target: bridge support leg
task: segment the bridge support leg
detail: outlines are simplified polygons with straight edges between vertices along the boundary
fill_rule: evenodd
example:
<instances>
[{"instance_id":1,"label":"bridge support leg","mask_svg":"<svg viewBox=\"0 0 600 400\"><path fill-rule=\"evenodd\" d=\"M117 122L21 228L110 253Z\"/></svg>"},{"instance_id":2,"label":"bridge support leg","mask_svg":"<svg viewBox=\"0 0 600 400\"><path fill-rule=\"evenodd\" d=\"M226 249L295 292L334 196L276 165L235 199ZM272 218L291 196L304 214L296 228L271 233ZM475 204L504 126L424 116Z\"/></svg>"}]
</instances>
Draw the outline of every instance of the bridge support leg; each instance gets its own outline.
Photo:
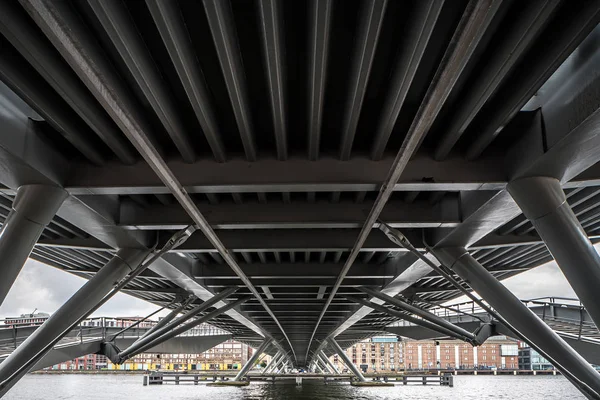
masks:
<instances>
[{"instance_id":1,"label":"bridge support leg","mask_svg":"<svg viewBox=\"0 0 600 400\"><path fill-rule=\"evenodd\" d=\"M335 350L338 354L338 357L340 357L346 365L353 373L357 378L360 382L365 382L366 380L358 368L354 365L346 354L336 341L332 338L327 339L327 340Z\"/></svg>"},{"instance_id":2,"label":"bridge support leg","mask_svg":"<svg viewBox=\"0 0 600 400\"><path fill-rule=\"evenodd\" d=\"M0 305L2 304L37 241L45 228L55 215L61 205L69 194L62 188L44 185L26 185L19 188L13 202L11 210L0 231L0 259L2 263L0 285Z\"/></svg>"},{"instance_id":3,"label":"bridge support leg","mask_svg":"<svg viewBox=\"0 0 600 400\"><path fill-rule=\"evenodd\" d=\"M273 368L271 372L274 373L279 373L279 370L283 367L281 366L287 362L285 355L282 355L278 361L277 364L274 365Z\"/></svg>"},{"instance_id":4,"label":"bridge support leg","mask_svg":"<svg viewBox=\"0 0 600 400\"><path fill-rule=\"evenodd\" d=\"M177 315L181 313L190 302L191 299L187 299L189 300L182 301L180 305L176 308L171 311L168 315L159 320L157 324L153 326L137 340L132 344L135 344L146 337L158 330L162 328L174 319Z\"/></svg>"},{"instance_id":5,"label":"bridge support leg","mask_svg":"<svg viewBox=\"0 0 600 400\"><path fill-rule=\"evenodd\" d=\"M238 381L242 380L258 359L261 354L265 351L270 344L270 342L267 338L263 342L238 373L234 379L234 381Z\"/></svg>"},{"instance_id":6,"label":"bridge support leg","mask_svg":"<svg viewBox=\"0 0 600 400\"><path fill-rule=\"evenodd\" d=\"M507 186L508 190L525 215L532 223L550 251L570 284L596 324L600 328L600 304L597 300L597 291L600 284L600 257L587 237L584 230L567 202L559 181L553 178L545 177L533 177L514 180Z\"/></svg>"},{"instance_id":7,"label":"bridge support leg","mask_svg":"<svg viewBox=\"0 0 600 400\"><path fill-rule=\"evenodd\" d=\"M267 372L272 370L275 365L279 362L280 357L282 357L281 351L278 351L275 355L271 360L271 361L262 373L263 374L267 373Z\"/></svg>"},{"instance_id":8,"label":"bridge support leg","mask_svg":"<svg viewBox=\"0 0 600 400\"><path fill-rule=\"evenodd\" d=\"M118 353L118 359L110 360L116 363L121 363L136 354L140 353L169 339L217 316L231 308L240 304L240 300L231 303L197 319L185 325L183 324L188 321L200 313L204 311L235 292L238 288L230 288L222 291L186 313L182 316L171 323L156 330L152 333L137 341L127 348ZM245 302L248 298L241 298Z\"/></svg>"},{"instance_id":9,"label":"bridge support leg","mask_svg":"<svg viewBox=\"0 0 600 400\"><path fill-rule=\"evenodd\" d=\"M329 365L322 356L320 353L318 356L318 358L321 362L328 373L333 374L335 374L335 370Z\"/></svg>"},{"instance_id":10,"label":"bridge support leg","mask_svg":"<svg viewBox=\"0 0 600 400\"><path fill-rule=\"evenodd\" d=\"M148 251L133 249L122 249L86 283L62 306L54 313L9 356L0 365L0 398L49 351L51 350L55 341L63 337L77 324L79 320L89 315L97 304L113 289L117 282L121 280L142 263L147 255Z\"/></svg>"},{"instance_id":11,"label":"bridge support leg","mask_svg":"<svg viewBox=\"0 0 600 400\"><path fill-rule=\"evenodd\" d=\"M449 267L464 280L505 319L511 329L524 338L533 347L542 351L547 358L585 394L594 398L600 398L600 374L584 359L515 296L463 248L450 248L434 249L433 253L437 256L441 263Z\"/></svg>"},{"instance_id":12,"label":"bridge support leg","mask_svg":"<svg viewBox=\"0 0 600 400\"><path fill-rule=\"evenodd\" d=\"M334 374L339 374L339 372L337 369L323 351L321 351L321 356L322 358L327 364Z\"/></svg>"}]
</instances>

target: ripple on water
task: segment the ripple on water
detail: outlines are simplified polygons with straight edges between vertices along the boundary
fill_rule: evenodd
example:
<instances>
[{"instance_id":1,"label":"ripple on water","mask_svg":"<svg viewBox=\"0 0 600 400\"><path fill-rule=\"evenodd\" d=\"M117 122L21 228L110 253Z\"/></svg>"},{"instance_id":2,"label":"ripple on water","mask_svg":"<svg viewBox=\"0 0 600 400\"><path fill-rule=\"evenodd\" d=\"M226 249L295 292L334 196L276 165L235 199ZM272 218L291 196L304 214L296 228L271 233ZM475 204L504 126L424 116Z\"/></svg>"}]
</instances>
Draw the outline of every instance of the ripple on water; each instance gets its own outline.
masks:
<instances>
[{"instance_id":1,"label":"ripple on water","mask_svg":"<svg viewBox=\"0 0 600 400\"><path fill-rule=\"evenodd\" d=\"M427 385L366 388L357 388L345 383L336 383L325 385L321 382L306 381L300 386L296 386L294 382L273 384L267 383L254 383L244 388L183 385L142 386L142 375L73 375L27 375L2 400L36 400L49 399L72 400L113 400L150 399L195 400L203 399L218 400L273 400L277 399L294 400L318 399L323 400L394 400L399 398L412 400L431 399L449 400L462 399L470 400L491 399L521 399L532 400L585 399L565 378L558 376L456 376L454 388Z\"/></svg>"}]
</instances>

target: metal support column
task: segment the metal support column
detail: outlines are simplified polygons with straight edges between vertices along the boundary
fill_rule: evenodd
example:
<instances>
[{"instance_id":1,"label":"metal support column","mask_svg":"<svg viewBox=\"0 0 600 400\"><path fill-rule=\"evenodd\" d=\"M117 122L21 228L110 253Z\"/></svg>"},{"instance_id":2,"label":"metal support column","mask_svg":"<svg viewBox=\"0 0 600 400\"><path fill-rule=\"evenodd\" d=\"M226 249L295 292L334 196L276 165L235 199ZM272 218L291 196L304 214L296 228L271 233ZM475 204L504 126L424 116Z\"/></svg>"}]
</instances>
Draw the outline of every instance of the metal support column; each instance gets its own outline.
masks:
<instances>
[{"instance_id":1,"label":"metal support column","mask_svg":"<svg viewBox=\"0 0 600 400\"><path fill-rule=\"evenodd\" d=\"M343 350L339 345L333 338L326 339L332 346L338 354L339 357L343 360L347 367L351 370L358 380L363 382L366 381L364 377L360 371L351 361Z\"/></svg>"},{"instance_id":2,"label":"metal support column","mask_svg":"<svg viewBox=\"0 0 600 400\"><path fill-rule=\"evenodd\" d=\"M122 249L103 267L54 313L9 356L0 365L0 398L23 375L35 364L32 360L38 360L50 350L52 346L48 347L53 341L64 336L78 321L91 313L96 305L106 298L117 283L140 265L148 254L148 250Z\"/></svg>"},{"instance_id":3,"label":"metal support column","mask_svg":"<svg viewBox=\"0 0 600 400\"><path fill-rule=\"evenodd\" d=\"M179 314L180 314L191 301L192 297L187 300L182 302L179 306L174 309L166 316L160 320L157 324L152 327L138 339L132 344L138 343L141 340L158 330L165 326L175 318Z\"/></svg>"},{"instance_id":4,"label":"metal support column","mask_svg":"<svg viewBox=\"0 0 600 400\"><path fill-rule=\"evenodd\" d=\"M474 334L443 319L427 311L414 306L403 301L367 287L359 287L358 289L364 292L387 303L397 307L405 311L416 315L448 330L455 332L457 335L469 338L475 342L476 338Z\"/></svg>"},{"instance_id":5,"label":"metal support column","mask_svg":"<svg viewBox=\"0 0 600 400\"><path fill-rule=\"evenodd\" d=\"M271 342L267 338L263 342L238 373L234 379L234 381L239 381L243 379L248 372L254 365L260 355L267 349Z\"/></svg>"},{"instance_id":6,"label":"metal support column","mask_svg":"<svg viewBox=\"0 0 600 400\"><path fill-rule=\"evenodd\" d=\"M141 351L138 349L144 348L150 343L156 343L158 339L159 339L168 333L174 328L180 326L200 313L234 293L238 288L229 288L215 295L211 298L187 312L182 316L169 324L157 329L153 332L138 340L127 348L119 352L119 357L124 360Z\"/></svg>"},{"instance_id":7,"label":"metal support column","mask_svg":"<svg viewBox=\"0 0 600 400\"><path fill-rule=\"evenodd\" d=\"M55 215L64 200L68 197L68 193L62 188L44 185L27 185L19 187L10 212L3 224L0 233L0 259L2 263L0 270L0 305L2 304L24 264L43 231Z\"/></svg>"},{"instance_id":8,"label":"metal support column","mask_svg":"<svg viewBox=\"0 0 600 400\"><path fill-rule=\"evenodd\" d=\"M137 354L141 353L191 329L203 323L207 322L229 310L240 305L249 300L250 297L244 296L220 308L206 314L201 317L186 324L179 324L178 320L164 328L172 329L158 337L148 337L144 341L139 343L135 346L131 346L127 349L119 353L119 364L123 363L124 361Z\"/></svg>"},{"instance_id":9,"label":"metal support column","mask_svg":"<svg viewBox=\"0 0 600 400\"><path fill-rule=\"evenodd\" d=\"M319 354L317 356L318 358L325 367L328 372L332 374L335 374L335 371L329 364L322 356L323 355Z\"/></svg>"},{"instance_id":10,"label":"metal support column","mask_svg":"<svg viewBox=\"0 0 600 400\"><path fill-rule=\"evenodd\" d=\"M408 313L388 308L384 306L367 300L362 298L350 296L343 296L348 300L387 314L391 315L437 332L444 336L448 336L453 338L471 343L475 345L475 335L469 333L469 336L463 336L456 333L456 332L437 325L426 320L418 318Z\"/></svg>"},{"instance_id":11,"label":"metal support column","mask_svg":"<svg viewBox=\"0 0 600 400\"><path fill-rule=\"evenodd\" d=\"M272 371L274 366L278 363L281 356L280 354L276 354L276 355L267 366L263 372L262 373L262 374L266 374L271 372Z\"/></svg>"},{"instance_id":12,"label":"metal support column","mask_svg":"<svg viewBox=\"0 0 600 400\"><path fill-rule=\"evenodd\" d=\"M515 296L463 248L444 248L432 250L441 263L449 267L472 287L472 289L485 299L510 326L508 327L518 333L534 347L543 351L544 355L558 369L565 375L585 394L594 398L600 398L600 374L580 355L573 349Z\"/></svg>"},{"instance_id":13,"label":"metal support column","mask_svg":"<svg viewBox=\"0 0 600 400\"><path fill-rule=\"evenodd\" d=\"M326 355L322 350L321 352L321 356L326 362L330 368L331 370L332 368L333 373L338 374L339 374L339 372L338 370L328 357Z\"/></svg>"},{"instance_id":14,"label":"metal support column","mask_svg":"<svg viewBox=\"0 0 600 400\"><path fill-rule=\"evenodd\" d=\"M278 362L278 359L282 356L281 351L278 351L275 355L271 360L271 361L267 366L262 373L263 374L267 373L267 371L271 370L274 365Z\"/></svg>"},{"instance_id":15,"label":"metal support column","mask_svg":"<svg viewBox=\"0 0 600 400\"><path fill-rule=\"evenodd\" d=\"M559 181L553 178L545 177L530 177L518 179L508 184L507 189L525 215L533 224L575 292L598 327L600 327L600 303L597 297L597 291L600 284L600 257L591 243L580 223L567 202Z\"/></svg>"},{"instance_id":16,"label":"metal support column","mask_svg":"<svg viewBox=\"0 0 600 400\"><path fill-rule=\"evenodd\" d=\"M287 361L288 360L284 357L281 357L279 361L278 361L276 365L274 365L272 372L276 374L279 373L279 372L283 366Z\"/></svg>"}]
</instances>

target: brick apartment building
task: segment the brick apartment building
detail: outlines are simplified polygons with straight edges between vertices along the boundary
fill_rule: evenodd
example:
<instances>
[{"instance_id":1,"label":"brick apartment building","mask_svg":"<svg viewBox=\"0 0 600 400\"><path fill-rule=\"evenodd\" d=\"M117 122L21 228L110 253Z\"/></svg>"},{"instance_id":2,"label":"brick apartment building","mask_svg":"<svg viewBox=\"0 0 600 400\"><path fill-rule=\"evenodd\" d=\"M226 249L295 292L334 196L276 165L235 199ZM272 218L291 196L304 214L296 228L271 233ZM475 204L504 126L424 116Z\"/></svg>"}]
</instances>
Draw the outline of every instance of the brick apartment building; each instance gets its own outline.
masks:
<instances>
[{"instance_id":1,"label":"brick apartment building","mask_svg":"<svg viewBox=\"0 0 600 400\"><path fill-rule=\"evenodd\" d=\"M423 340L419 341L409 340L400 341L395 337L376 337L359 343L347 349L346 353L355 365L368 372L431 369L464 369L481 368L518 369L518 345L516 340L501 336L489 338L482 346L474 347L469 344L456 340ZM331 359L336 367L344 369L343 363L335 355Z\"/></svg>"}]
</instances>

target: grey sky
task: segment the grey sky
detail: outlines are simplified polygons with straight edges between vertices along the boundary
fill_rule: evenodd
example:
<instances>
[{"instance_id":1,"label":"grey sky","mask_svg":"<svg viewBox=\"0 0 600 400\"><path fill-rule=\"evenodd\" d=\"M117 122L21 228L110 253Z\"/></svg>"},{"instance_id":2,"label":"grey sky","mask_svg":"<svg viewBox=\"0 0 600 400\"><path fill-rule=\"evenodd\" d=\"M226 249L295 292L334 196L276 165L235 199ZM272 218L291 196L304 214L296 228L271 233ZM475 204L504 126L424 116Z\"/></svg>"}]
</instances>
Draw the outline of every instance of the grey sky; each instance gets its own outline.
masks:
<instances>
[{"instance_id":1,"label":"grey sky","mask_svg":"<svg viewBox=\"0 0 600 400\"><path fill-rule=\"evenodd\" d=\"M49 266L45 265L33 260L28 260L9 294L0 308L0 318L31 312L36 308L40 311L52 313L74 293L80 286L84 284L85 280ZM549 296L575 297L576 296L554 261L503 281L506 286L521 299ZM98 310L94 315L99 316L112 316L119 317L144 316L157 309L156 306L128 295L118 294Z\"/></svg>"}]
</instances>

